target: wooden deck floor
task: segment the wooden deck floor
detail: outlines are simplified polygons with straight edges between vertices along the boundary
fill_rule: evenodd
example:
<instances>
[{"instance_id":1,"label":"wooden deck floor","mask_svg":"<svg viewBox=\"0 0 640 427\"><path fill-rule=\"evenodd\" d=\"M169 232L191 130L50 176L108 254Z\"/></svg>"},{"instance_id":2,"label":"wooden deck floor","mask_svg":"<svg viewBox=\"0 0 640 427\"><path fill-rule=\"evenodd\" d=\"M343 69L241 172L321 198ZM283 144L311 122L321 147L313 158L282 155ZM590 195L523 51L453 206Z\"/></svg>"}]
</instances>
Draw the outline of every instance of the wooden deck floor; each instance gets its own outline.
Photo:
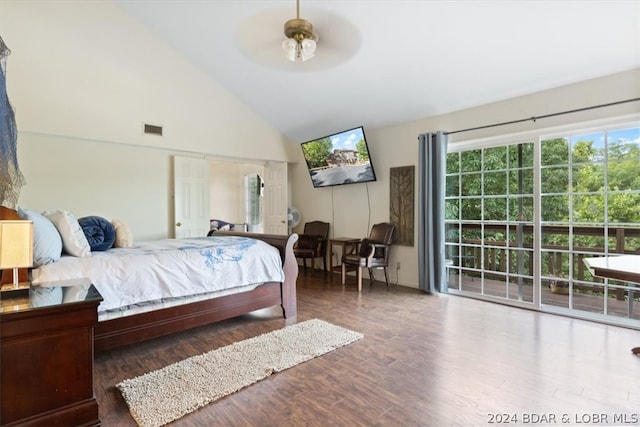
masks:
<instances>
[{"instance_id":1,"label":"wooden deck floor","mask_svg":"<svg viewBox=\"0 0 640 427\"><path fill-rule=\"evenodd\" d=\"M572 296L552 292L548 286L544 286L541 291L541 303L552 306L583 311L589 313L602 314L606 313L612 317L640 320L640 290L633 293L633 300L630 305L627 294L623 294L620 299L616 298L615 290L609 290L612 294L606 301L607 308L605 312L605 299L602 294L595 294L582 290L573 292ZM480 278L463 275L460 283L458 275L449 275L450 289L456 289L473 294L483 293L486 295L518 300L520 293L517 284L513 283L506 286L504 282L488 279L480 280ZM522 301L533 302L533 287L525 284L522 288Z\"/></svg>"},{"instance_id":2,"label":"wooden deck floor","mask_svg":"<svg viewBox=\"0 0 640 427\"><path fill-rule=\"evenodd\" d=\"M298 321L318 318L364 333L364 338L360 341L272 376L203 408L172 424L178 426L486 426L508 422L512 425L574 425L579 424L640 425L640 358L631 354L630 349L640 343L639 331L448 295L426 295L414 289L393 286L387 291L380 282L358 294L353 278L344 289L337 280L330 281L319 271L314 275L302 272L298 284ZM118 382L230 343L283 327L286 323L277 309L270 309L198 329L96 355L95 386L103 426L135 426L120 394L114 387Z\"/></svg>"}]
</instances>

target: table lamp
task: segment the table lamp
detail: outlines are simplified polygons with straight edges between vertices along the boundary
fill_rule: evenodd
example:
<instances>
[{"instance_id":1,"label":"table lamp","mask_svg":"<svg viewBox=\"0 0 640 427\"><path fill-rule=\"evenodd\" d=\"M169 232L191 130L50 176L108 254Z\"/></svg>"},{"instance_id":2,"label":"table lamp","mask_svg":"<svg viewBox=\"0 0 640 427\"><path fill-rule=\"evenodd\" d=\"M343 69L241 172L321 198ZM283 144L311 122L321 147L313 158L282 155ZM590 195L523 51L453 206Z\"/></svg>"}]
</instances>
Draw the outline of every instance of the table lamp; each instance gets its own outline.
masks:
<instances>
[{"instance_id":1,"label":"table lamp","mask_svg":"<svg viewBox=\"0 0 640 427\"><path fill-rule=\"evenodd\" d=\"M15 220L0 220L0 269L13 269L13 288L19 288L18 268L27 268L32 266L33 262L33 224L31 221Z\"/></svg>"}]
</instances>

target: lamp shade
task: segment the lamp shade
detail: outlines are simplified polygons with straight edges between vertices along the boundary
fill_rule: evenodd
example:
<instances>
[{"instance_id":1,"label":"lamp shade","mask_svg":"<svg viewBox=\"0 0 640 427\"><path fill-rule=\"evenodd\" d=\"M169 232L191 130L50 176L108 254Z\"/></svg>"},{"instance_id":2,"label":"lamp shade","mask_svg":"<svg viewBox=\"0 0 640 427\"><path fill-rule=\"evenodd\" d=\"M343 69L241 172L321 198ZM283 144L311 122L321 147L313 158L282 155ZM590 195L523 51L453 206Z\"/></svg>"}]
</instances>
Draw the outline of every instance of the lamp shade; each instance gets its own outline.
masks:
<instances>
[{"instance_id":1,"label":"lamp shade","mask_svg":"<svg viewBox=\"0 0 640 427\"><path fill-rule=\"evenodd\" d=\"M33 223L30 221L16 220L0 220L0 269L19 268L31 267L33 264Z\"/></svg>"},{"instance_id":2,"label":"lamp shade","mask_svg":"<svg viewBox=\"0 0 640 427\"><path fill-rule=\"evenodd\" d=\"M286 58L293 62L295 62L297 53L297 42L293 39L285 39L282 43L282 47Z\"/></svg>"},{"instance_id":3,"label":"lamp shade","mask_svg":"<svg viewBox=\"0 0 640 427\"><path fill-rule=\"evenodd\" d=\"M314 40L308 39L304 39L300 44L301 54L301 58L304 62L305 61L314 57L314 55L316 48L316 43Z\"/></svg>"}]
</instances>

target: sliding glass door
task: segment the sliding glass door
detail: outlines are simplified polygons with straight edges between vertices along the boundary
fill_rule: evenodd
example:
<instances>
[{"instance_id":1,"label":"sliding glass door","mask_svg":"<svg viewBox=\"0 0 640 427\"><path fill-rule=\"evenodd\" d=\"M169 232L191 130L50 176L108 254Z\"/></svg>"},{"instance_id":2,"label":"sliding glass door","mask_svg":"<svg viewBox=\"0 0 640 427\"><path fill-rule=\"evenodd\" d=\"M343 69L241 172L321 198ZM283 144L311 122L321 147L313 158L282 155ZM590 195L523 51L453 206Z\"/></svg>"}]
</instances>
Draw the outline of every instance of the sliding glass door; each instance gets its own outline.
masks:
<instances>
[{"instance_id":1,"label":"sliding glass door","mask_svg":"<svg viewBox=\"0 0 640 427\"><path fill-rule=\"evenodd\" d=\"M640 127L633 123L545 135L500 144L489 141L480 144L448 154L446 184L446 254L450 292L616 323L640 324L640 290L638 285L593 277L583 263L585 257L640 253Z\"/></svg>"}]
</instances>

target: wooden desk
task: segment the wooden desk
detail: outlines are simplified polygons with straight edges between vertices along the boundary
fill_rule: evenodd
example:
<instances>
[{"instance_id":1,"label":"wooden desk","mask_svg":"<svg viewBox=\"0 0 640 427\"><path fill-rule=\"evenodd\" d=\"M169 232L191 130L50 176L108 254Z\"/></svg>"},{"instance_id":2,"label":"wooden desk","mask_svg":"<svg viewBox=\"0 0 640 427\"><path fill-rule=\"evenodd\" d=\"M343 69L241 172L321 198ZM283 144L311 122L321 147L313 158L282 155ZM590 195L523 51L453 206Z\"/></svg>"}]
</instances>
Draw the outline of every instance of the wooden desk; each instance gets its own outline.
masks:
<instances>
[{"instance_id":1,"label":"wooden desk","mask_svg":"<svg viewBox=\"0 0 640 427\"><path fill-rule=\"evenodd\" d=\"M640 284L640 255L622 255L618 256L587 258L583 260L585 264L590 271L592 275L605 278L630 282ZM628 294L629 316L631 315L633 308L633 291L629 290ZM640 347L634 347L631 352L636 355L640 355Z\"/></svg>"},{"instance_id":2,"label":"wooden desk","mask_svg":"<svg viewBox=\"0 0 640 427\"><path fill-rule=\"evenodd\" d=\"M340 261L343 253L352 247L361 240L357 238L341 237L329 239L329 272L333 273L334 271L341 272L341 261L337 265L333 266L333 256L334 252L333 250L334 246L339 247L341 251L339 259ZM332 277L330 274L330 279Z\"/></svg>"}]
</instances>

